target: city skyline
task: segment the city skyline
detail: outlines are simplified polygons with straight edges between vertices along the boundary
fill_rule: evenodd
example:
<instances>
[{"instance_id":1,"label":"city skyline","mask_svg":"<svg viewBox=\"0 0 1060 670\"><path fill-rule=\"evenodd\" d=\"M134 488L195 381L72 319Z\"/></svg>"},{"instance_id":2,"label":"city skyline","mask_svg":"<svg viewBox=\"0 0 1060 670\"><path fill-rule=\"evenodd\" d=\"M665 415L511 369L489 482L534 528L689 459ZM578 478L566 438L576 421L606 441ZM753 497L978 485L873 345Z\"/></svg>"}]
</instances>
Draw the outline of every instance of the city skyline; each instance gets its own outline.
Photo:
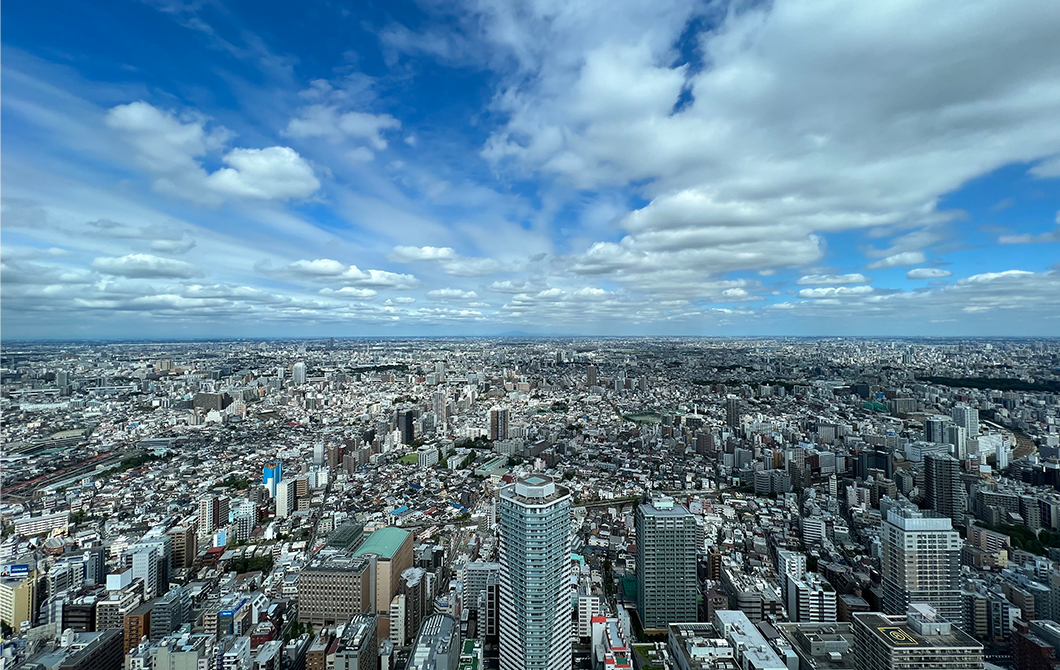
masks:
<instances>
[{"instance_id":1,"label":"city skyline","mask_svg":"<svg viewBox=\"0 0 1060 670\"><path fill-rule=\"evenodd\" d=\"M3 66L2 336L16 338L167 338L545 334L586 335L1054 336L1060 334L1060 71L1060 7L1047 1L885 5L780 0L770 3L491 4L265 7L153 0L142 3L85 3L56 12L46 3L20 3L4 7Z\"/></svg>"}]
</instances>

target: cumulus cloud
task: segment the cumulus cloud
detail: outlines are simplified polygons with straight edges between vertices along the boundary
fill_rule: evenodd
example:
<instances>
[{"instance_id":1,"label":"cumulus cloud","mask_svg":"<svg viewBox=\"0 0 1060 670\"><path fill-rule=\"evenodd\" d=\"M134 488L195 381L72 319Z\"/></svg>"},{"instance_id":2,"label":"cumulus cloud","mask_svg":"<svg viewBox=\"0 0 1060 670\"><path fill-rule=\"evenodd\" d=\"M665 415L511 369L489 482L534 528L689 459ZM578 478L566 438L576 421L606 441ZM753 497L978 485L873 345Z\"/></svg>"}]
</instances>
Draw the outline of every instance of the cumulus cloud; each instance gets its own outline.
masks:
<instances>
[{"instance_id":1,"label":"cumulus cloud","mask_svg":"<svg viewBox=\"0 0 1060 670\"><path fill-rule=\"evenodd\" d=\"M911 251L909 252L904 252L885 257L868 265L868 269L875 269L888 268L906 265L913 265L925 262L926 258L923 252L917 251Z\"/></svg>"},{"instance_id":2,"label":"cumulus cloud","mask_svg":"<svg viewBox=\"0 0 1060 670\"><path fill-rule=\"evenodd\" d=\"M135 253L119 257L99 257L93 260L90 267L100 273L131 278L190 278L203 275L201 271L192 264L182 261L155 256L150 254Z\"/></svg>"},{"instance_id":3,"label":"cumulus cloud","mask_svg":"<svg viewBox=\"0 0 1060 670\"><path fill-rule=\"evenodd\" d=\"M377 291L370 289L351 287L353 286L346 286L337 290L328 288L321 289L319 293L324 296L357 300L363 300L370 299L377 295Z\"/></svg>"},{"instance_id":4,"label":"cumulus cloud","mask_svg":"<svg viewBox=\"0 0 1060 670\"><path fill-rule=\"evenodd\" d=\"M918 280L940 278L951 276L953 272L938 268L917 268L907 272L907 278L911 280Z\"/></svg>"},{"instance_id":5,"label":"cumulus cloud","mask_svg":"<svg viewBox=\"0 0 1060 670\"><path fill-rule=\"evenodd\" d=\"M134 150L134 157L138 165L154 176L153 187L159 192L207 204L215 205L230 197L238 198L287 200L307 197L319 189L320 184L308 163L292 148L277 146L260 149L234 148L220 158L227 166L209 174L200 162L208 155L222 151L231 134L219 126L207 131L207 120L195 112L179 116L141 101L114 107L104 116L106 125L117 132Z\"/></svg>"},{"instance_id":6,"label":"cumulus cloud","mask_svg":"<svg viewBox=\"0 0 1060 670\"><path fill-rule=\"evenodd\" d=\"M234 149L224 156L222 161L230 167L220 169L208 176L207 186L218 193L238 197L258 199L298 199L307 197L319 189L320 184L309 165L297 152L287 147L274 146L263 149Z\"/></svg>"},{"instance_id":7,"label":"cumulus cloud","mask_svg":"<svg viewBox=\"0 0 1060 670\"><path fill-rule=\"evenodd\" d=\"M427 292L427 296L435 300L448 301L465 301L478 299L478 297L475 291L467 291L455 288L443 288L432 290Z\"/></svg>"},{"instance_id":8,"label":"cumulus cloud","mask_svg":"<svg viewBox=\"0 0 1060 670\"><path fill-rule=\"evenodd\" d=\"M354 287L389 289L410 288L419 284L418 280L412 275L395 273L376 269L362 270L355 265L347 265L332 259L301 259L274 271L266 265L259 265L258 269L262 272L283 278L323 283L336 284Z\"/></svg>"},{"instance_id":9,"label":"cumulus cloud","mask_svg":"<svg viewBox=\"0 0 1060 670\"><path fill-rule=\"evenodd\" d=\"M796 281L796 285L822 286L856 284L864 284L871 283L872 279L860 273L851 273L842 275L822 274L816 274L803 276Z\"/></svg>"},{"instance_id":10,"label":"cumulus cloud","mask_svg":"<svg viewBox=\"0 0 1060 670\"><path fill-rule=\"evenodd\" d=\"M848 286L812 288L802 289L798 292L798 297L813 299L848 297L863 296L874 292L873 287L861 285L863 286Z\"/></svg>"},{"instance_id":11,"label":"cumulus cloud","mask_svg":"<svg viewBox=\"0 0 1060 670\"><path fill-rule=\"evenodd\" d=\"M946 237L939 224L960 214L939 209L940 198L976 177L1011 163L1037 161L1035 176L1051 175L1060 144L1060 87L1049 64L1058 56L1055 36L1060 19L1048 2L1031 2L1016 9L1002 0L988 0L971 11L957 0L931 6L913 3L880 12L873 4L779 0L728 12L707 32L692 35L701 56L688 65L675 58L675 46L689 30L692 4L676 3L563 7L531 1L521 13L477 5L473 13L479 36L506 77L494 105L508 119L489 139L482 153L498 170L546 175L579 189L594 190L637 185L652 202L619 220L630 236L619 245L604 241L576 261L575 270L630 279L647 263L687 269L760 270L814 263L822 256L821 234L865 227L890 235L902 228L921 227L882 250L874 268L919 263L915 252ZM961 16L961 32L953 32L951 17Z\"/></svg>"},{"instance_id":12,"label":"cumulus cloud","mask_svg":"<svg viewBox=\"0 0 1060 670\"><path fill-rule=\"evenodd\" d=\"M477 258L460 256L452 247L414 246L396 246L389 256L390 260L397 262L430 261L437 262L445 273L453 276L470 277L482 276L495 273L503 269L502 264L495 260L488 258Z\"/></svg>"}]
</instances>

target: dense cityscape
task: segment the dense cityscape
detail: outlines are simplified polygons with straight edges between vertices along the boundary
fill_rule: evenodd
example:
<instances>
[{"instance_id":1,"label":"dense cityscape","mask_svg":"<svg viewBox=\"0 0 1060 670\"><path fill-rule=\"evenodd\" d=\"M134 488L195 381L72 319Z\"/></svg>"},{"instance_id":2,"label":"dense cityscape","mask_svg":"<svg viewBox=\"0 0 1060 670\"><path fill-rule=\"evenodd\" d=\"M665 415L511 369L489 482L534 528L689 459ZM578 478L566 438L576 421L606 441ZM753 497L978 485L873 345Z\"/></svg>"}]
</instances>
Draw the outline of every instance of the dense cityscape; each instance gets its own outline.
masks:
<instances>
[{"instance_id":1,"label":"dense cityscape","mask_svg":"<svg viewBox=\"0 0 1060 670\"><path fill-rule=\"evenodd\" d=\"M1056 670L1060 664L1060 346L1056 339L544 338L321 339L173 342L6 342L0 361L3 411L0 612L4 638L0 668L174 670L870 670L900 668Z\"/></svg>"}]
</instances>

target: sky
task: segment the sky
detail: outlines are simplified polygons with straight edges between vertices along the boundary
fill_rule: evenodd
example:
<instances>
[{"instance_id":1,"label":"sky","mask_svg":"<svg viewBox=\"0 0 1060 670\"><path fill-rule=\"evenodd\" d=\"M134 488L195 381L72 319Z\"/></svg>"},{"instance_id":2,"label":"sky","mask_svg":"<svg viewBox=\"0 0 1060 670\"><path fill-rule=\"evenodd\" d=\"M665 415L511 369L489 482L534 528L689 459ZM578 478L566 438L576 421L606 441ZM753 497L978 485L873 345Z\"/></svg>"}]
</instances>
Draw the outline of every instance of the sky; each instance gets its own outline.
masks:
<instances>
[{"instance_id":1,"label":"sky","mask_svg":"<svg viewBox=\"0 0 1060 670\"><path fill-rule=\"evenodd\" d=\"M809 335L1060 336L1060 4L1052 0L737 1L505 0L359 2L41 1L3 3L0 188L0 336L11 339L380 336L528 333L574 335Z\"/></svg>"}]
</instances>

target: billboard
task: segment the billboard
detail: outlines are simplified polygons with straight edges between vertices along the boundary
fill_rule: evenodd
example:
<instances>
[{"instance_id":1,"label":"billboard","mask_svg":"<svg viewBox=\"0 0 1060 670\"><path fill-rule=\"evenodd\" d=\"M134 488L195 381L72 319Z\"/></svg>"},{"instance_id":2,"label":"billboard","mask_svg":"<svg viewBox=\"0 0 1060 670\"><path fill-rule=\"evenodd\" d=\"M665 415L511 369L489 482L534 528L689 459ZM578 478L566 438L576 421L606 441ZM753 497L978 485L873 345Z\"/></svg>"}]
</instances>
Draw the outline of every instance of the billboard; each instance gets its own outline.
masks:
<instances>
[{"instance_id":1,"label":"billboard","mask_svg":"<svg viewBox=\"0 0 1060 670\"><path fill-rule=\"evenodd\" d=\"M31 567L27 564L9 564L0 567L0 577L23 577L28 576Z\"/></svg>"}]
</instances>

